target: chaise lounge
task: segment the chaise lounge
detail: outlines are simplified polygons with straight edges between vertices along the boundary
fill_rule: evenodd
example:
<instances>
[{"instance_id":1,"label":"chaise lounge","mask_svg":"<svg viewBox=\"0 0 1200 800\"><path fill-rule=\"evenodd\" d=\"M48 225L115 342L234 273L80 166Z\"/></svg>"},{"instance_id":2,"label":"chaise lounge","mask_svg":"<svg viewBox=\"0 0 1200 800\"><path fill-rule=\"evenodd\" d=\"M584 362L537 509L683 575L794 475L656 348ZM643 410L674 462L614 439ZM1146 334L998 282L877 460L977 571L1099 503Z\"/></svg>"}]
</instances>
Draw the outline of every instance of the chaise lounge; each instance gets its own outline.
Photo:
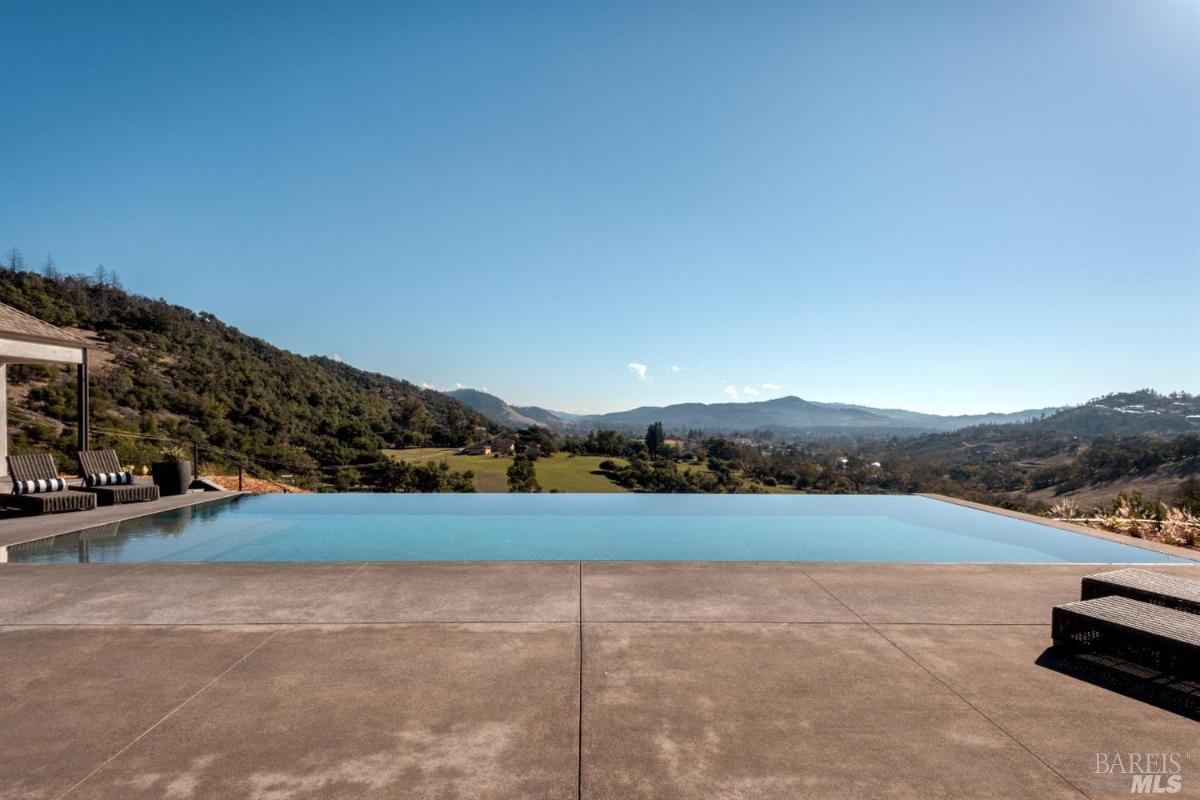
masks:
<instances>
[{"instance_id":1,"label":"chaise lounge","mask_svg":"<svg viewBox=\"0 0 1200 800\"><path fill-rule=\"evenodd\" d=\"M1200 617L1186 612L1117 595L1103 597L1069 603L1055 607L1052 612L1052 635L1055 645L1067 650L1094 651L1122 657L1141 665L1189 679L1200 678Z\"/></svg>"},{"instance_id":2,"label":"chaise lounge","mask_svg":"<svg viewBox=\"0 0 1200 800\"><path fill-rule=\"evenodd\" d=\"M66 480L59 478L53 457L48 453L9 455L6 459L10 476L13 482L13 493L4 496L0 503L36 514L89 510L96 507L97 500L95 495L69 490Z\"/></svg>"},{"instance_id":3,"label":"chaise lounge","mask_svg":"<svg viewBox=\"0 0 1200 800\"><path fill-rule=\"evenodd\" d=\"M133 482L133 477L129 472L124 472L114 450L78 451L80 475L84 480L84 485L79 487L79 491L93 494L100 505L109 505L158 499L160 495L158 487L152 484L138 484Z\"/></svg>"},{"instance_id":4,"label":"chaise lounge","mask_svg":"<svg viewBox=\"0 0 1200 800\"><path fill-rule=\"evenodd\" d=\"M1081 599L1086 600L1115 595L1200 615L1200 582L1178 576L1134 568L1127 568L1086 576L1082 578Z\"/></svg>"},{"instance_id":5,"label":"chaise lounge","mask_svg":"<svg viewBox=\"0 0 1200 800\"><path fill-rule=\"evenodd\" d=\"M1052 638L1056 646L1066 651L1114 656L1157 671L1189 680L1200 679L1200 582L1173 575L1132 568L1085 576L1082 580L1081 600L1054 607L1052 613Z\"/></svg>"}]
</instances>

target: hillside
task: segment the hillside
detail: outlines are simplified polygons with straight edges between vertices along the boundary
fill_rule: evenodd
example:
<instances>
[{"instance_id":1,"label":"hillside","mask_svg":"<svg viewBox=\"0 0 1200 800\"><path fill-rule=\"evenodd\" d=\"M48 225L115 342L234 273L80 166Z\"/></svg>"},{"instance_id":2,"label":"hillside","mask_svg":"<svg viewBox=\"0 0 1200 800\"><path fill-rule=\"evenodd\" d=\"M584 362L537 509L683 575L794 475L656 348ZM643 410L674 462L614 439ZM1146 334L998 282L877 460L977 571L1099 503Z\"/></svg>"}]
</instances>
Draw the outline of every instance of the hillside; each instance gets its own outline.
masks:
<instances>
[{"instance_id":1,"label":"hillside","mask_svg":"<svg viewBox=\"0 0 1200 800\"><path fill-rule=\"evenodd\" d=\"M1071 498L1086 508L1109 503L1120 493L1136 491L1148 498L1170 502L1179 497L1185 481L1200 474L1200 435L1188 420L1199 398L1181 393L1165 395L1144 391L1107 396L1043 419L1021 424L979 426L954 432L931 434L863 447L863 458L883 462L885 472L908 477L920 491L935 491L993 502L1007 502L1023 508L1044 508L1061 498ZM1179 413L1148 414L1158 431L1109 432L1121 424L1123 412L1104 413L1123 404L1151 410L1172 407ZM1102 426L1092 426L1097 419L1106 423Z\"/></svg>"},{"instance_id":2,"label":"hillside","mask_svg":"<svg viewBox=\"0 0 1200 800\"><path fill-rule=\"evenodd\" d=\"M1030 424L1046 430L1083 436L1116 434L1129 435L1167 435L1200 432L1200 397L1179 392L1164 395L1146 388L1137 392L1115 393L1094 399L1083 405L1066 409L1052 416Z\"/></svg>"},{"instance_id":3,"label":"hillside","mask_svg":"<svg viewBox=\"0 0 1200 800\"><path fill-rule=\"evenodd\" d=\"M474 389L462 388L445 393L450 397L470 408L497 424L507 427L519 429L540 425L546 427L545 423L525 415L496 396Z\"/></svg>"},{"instance_id":4,"label":"hillside","mask_svg":"<svg viewBox=\"0 0 1200 800\"><path fill-rule=\"evenodd\" d=\"M532 419L538 424L555 433L567 433L577 429L578 416L549 410L536 406L513 406L514 410L526 417Z\"/></svg>"},{"instance_id":5,"label":"hillside","mask_svg":"<svg viewBox=\"0 0 1200 800\"><path fill-rule=\"evenodd\" d=\"M543 427L556 434L565 434L575 432L578 427L574 418L536 406L512 406L499 397L483 391L466 388L461 388L447 392L449 396L457 400L498 425L515 429L534 427Z\"/></svg>"},{"instance_id":6,"label":"hillside","mask_svg":"<svg viewBox=\"0 0 1200 800\"><path fill-rule=\"evenodd\" d=\"M1063 499L1072 499L1081 509L1091 509L1108 505L1122 493L1137 492L1152 502L1177 503L1185 481L1191 476L1200 474L1200 458L1193 457L1168 462L1115 479L1080 485L1076 489L1063 486L1051 486L1026 493L1011 495L1012 499L1018 499L1026 506L1049 506Z\"/></svg>"},{"instance_id":7,"label":"hillside","mask_svg":"<svg viewBox=\"0 0 1200 800\"><path fill-rule=\"evenodd\" d=\"M92 418L96 446L115 446L124 461L140 465L157 459L160 438L186 443L194 441L258 461L260 471L304 485L369 486L377 479L371 469L327 469L336 465L366 465L386 461L382 448L464 444L498 427L446 395L329 359L296 355L244 333L209 314L130 294L115 286L79 277L48 279L31 273L0 270L0 301L84 336L95 344L91 390ZM14 453L50 445L62 466L73 463L73 428L76 387L66 369L14 365L10 371L10 431Z\"/></svg>"},{"instance_id":8,"label":"hillside","mask_svg":"<svg viewBox=\"0 0 1200 800\"><path fill-rule=\"evenodd\" d=\"M951 431L979 425L990 425L1026 422L1054 414L1063 409L1055 408L1029 409L1016 412L967 415L940 415L897 409L883 409L851 404L814 402L815 405L833 408L861 409L892 420L897 424L908 426L915 429L935 431Z\"/></svg>"}]
</instances>

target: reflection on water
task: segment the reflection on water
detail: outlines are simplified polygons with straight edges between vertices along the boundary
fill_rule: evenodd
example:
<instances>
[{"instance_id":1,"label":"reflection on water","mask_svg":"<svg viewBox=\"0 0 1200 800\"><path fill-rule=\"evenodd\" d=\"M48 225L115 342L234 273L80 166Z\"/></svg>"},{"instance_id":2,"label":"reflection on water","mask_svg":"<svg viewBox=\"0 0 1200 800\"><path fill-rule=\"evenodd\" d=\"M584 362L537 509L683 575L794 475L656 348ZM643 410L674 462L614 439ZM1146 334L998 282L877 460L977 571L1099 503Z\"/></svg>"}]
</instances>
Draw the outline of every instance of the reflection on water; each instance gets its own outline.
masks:
<instances>
[{"instance_id":1,"label":"reflection on water","mask_svg":"<svg viewBox=\"0 0 1200 800\"><path fill-rule=\"evenodd\" d=\"M209 502L122 521L112 522L61 535L0 548L6 555L0 562L111 562L149 560L137 557L126 559L127 551L142 549L154 540L165 543L183 537L197 521L211 520L222 512L226 506L240 498L230 500Z\"/></svg>"}]
</instances>

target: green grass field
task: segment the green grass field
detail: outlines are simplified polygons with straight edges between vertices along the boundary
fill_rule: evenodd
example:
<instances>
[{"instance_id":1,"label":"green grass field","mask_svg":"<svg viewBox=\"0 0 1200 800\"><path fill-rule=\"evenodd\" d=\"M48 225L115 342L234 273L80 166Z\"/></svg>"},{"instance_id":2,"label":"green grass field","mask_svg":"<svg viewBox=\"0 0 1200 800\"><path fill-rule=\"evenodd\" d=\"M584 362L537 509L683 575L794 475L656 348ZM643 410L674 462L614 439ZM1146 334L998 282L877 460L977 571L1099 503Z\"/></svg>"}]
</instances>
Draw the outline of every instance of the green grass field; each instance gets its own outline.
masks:
<instances>
[{"instance_id":1,"label":"green grass field","mask_svg":"<svg viewBox=\"0 0 1200 800\"><path fill-rule=\"evenodd\" d=\"M575 456L560 453L538 459L535 463L537 479L544 492L555 490L561 492L623 492L628 491L597 473L601 462L609 459L603 456ZM417 463L445 460L456 472L474 471L474 488L479 492L507 492L507 470L513 460L509 457L455 455L457 448L409 448L383 451L391 457ZM760 484L759 488L773 494L797 493L792 487L767 487ZM679 464L679 470L709 472L708 466L701 464ZM627 463L624 459L610 459L622 465Z\"/></svg>"},{"instance_id":2,"label":"green grass field","mask_svg":"<svg viewBox=\"0 0 1200 800\"><path fill-rule=\"evenodd\" d=\"M535 463L536 474L543 491L576 492L622 492L626 490L597 473L600 463L609 459L601 456L575 456L559 453L549 457L539 458ZM455 472L473 471L474 484L477 492L507 492L507 469L512 463L511 457L456 455L456 448L410 448L401 450L385 450L386 455L402 460L420 463L445 460ZM627 463L620 459L611 459L620 464Z\"/></svg>"}]
</instances>

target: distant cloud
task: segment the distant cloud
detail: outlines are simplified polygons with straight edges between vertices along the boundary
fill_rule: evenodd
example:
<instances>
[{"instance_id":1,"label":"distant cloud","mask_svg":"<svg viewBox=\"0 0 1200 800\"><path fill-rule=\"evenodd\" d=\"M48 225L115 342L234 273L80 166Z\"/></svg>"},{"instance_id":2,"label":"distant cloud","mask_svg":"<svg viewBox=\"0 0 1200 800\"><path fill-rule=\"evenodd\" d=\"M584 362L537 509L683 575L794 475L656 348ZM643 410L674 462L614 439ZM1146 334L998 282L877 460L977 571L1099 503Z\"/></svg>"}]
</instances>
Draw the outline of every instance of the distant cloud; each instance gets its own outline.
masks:
<instances>
[{"instance_id":1,"label":"distant cloud","mask_svg":"<svg viewBox=\"0 0 1200 800\"><path fill-rule=\"evenodd\" d=\"M745 395L750 396L757 396L759 393L759 391L753 387L747 385L742 390Z\"/></svg>"},{"instance_id":2,"label":"distant cloud","mask_svg":"<svg viewBox=\"0 0 1200 800\"><path fill-rule=\"evenodd\" d=\"M335 352L331 357L334 361L339 363L343 362L343 358L339 354Z\"/></svg>"},{"instance_id":3,"label":"distant cloud","mask_svg":"<svg viewBox=\"0 0 1200 800\"><path fill-rule=\"evenodd\" d=\"M705 363L700 363L699 366L699 368L703 369L707 368L707 364Z\"/></svg>"},{"instance_id":4,"label":"distant cloud","mask_svg":"<svg viewBox=\"0 0 1200 800\"><path fill-rule=\"evenodd\" d=\"M457 382L455 384L455 388L458 389L462 389L467 388L463 383Z\"/></svg>"},{"instance_id":5,"label":"distant cloud","mask_svg":"<svg viewBox=\"0 0 1200 800\"><path fill-rule=\"evenodd\" d=\"M436 390L436 386L433 385L427 382L422 382L419 386L423 389L432 390Z\"/></svg>"},{"instance_id":6,"label":"distant cloud","mask_svg":"<svg viewBox=\"0 0 1200 800\"><path fill-rule=\"evenodd\" d=\"M647 372L648 368L646 364L631 362L627 366L628 370L637 376L638 380L644 381L647 380Z\"/></svg>"},{"instance_id":7,"label":"distant cloud","mask_svg":"<svg viewBox=\"0 0 1200 800\"><path fill-rule=\"evenodd\" d=\"M669 369L670 372L674 373L683 372L686 368L676 365L672 365Z\"/></svg>"},{"instance_id":8,"label":"distant cloud","mask_svg":"<svg viewBox=\"0 0 1200 800\"><path fill-rule=\"evenodd\" d=\"M738 399L738 391L736 387L732 385L727 385L723 388L722 392L730 397L730 398L735 400Z\"/></svg>"},{"instance_id":9,"label":"distant cloud","mask_svg":"<svg viewBox=\"0 0 1200 800\"><path fill-rule=\"evenodd\" d=\"M775 391L781 389L780 385L773 383L765 383L762 385L762 389L768 391Z\"/></svg>"}]
</instances>

